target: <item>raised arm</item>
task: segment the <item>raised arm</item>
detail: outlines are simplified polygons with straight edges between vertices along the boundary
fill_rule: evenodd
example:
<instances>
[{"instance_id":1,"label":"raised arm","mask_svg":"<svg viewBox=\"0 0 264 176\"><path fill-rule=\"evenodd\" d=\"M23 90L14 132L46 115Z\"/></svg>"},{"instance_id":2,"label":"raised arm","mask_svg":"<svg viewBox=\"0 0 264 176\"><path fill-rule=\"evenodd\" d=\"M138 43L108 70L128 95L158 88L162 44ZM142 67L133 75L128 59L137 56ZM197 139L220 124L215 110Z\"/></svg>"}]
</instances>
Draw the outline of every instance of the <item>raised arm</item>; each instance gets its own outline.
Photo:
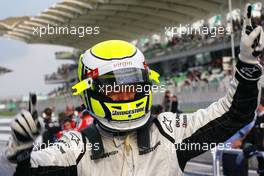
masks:
<instances>
[{"instance_id":1,"label":"raised arm","mask_svg":"<svg viewBox=\"0 0 264 176\"><path fill-rule=\"evenodd\" d=\"M240 50L239 59L237 63L235 76L227 93L224 97L213 103L207 109L201 109L192 114L182 115L187 117L187 126L182 137L183 139L182 144L195 144L201 146L205 144L217 144L226 140L241 128L252 121L255 116L255 112L258 102L258 81L262 73L262 67L259 63L258 59L260 54L264 47L263 42L263 31L262 27L258 26L254 29L249 25L250 15L248 15L248 4L245 11L246 12L240 45ZM206 150L199 148L198 149L186 150L185 151L177 150L177 155L179 159L182 170L188 160L206 151Z\"/></svg>"}]
</instances>

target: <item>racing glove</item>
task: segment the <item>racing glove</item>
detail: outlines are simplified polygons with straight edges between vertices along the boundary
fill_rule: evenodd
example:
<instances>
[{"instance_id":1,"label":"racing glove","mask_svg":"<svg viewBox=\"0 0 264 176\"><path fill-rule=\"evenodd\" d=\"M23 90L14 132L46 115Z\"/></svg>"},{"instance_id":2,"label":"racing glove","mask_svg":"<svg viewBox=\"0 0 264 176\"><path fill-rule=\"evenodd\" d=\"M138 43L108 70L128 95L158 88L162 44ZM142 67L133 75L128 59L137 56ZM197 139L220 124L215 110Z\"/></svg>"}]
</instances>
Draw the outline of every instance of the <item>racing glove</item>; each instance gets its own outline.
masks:
<instances>
[{"instance_id":1,"label":"racing glove","mask_svg":"<svg viewBox=\"0 0 264 176\"><path fill-rule=\"evenodd\" d=\"M240 44L240 50L239 59L236 67L237 73L236 71L236 76L239 80L252 82L259 80L259 79L262 74L262 67L259 62L259 59L262 53L264 46L264 35L263 30L261 26L252 26L251 21L251 5L247 4L245 9L244 16L244 21Z\"/></svg>"},{"instance_id":2,"label":"racing glove","mask_svg":"<svg viewBox=\"0 0 264 176\"><path fill-rule=\"evenodd\" d=\"M35 140L39 135L41 130L41 126L40 123L37 118L35 120L32 116L28 111L24 110L23 110L19 113L18 113L12 121L10 127L11 125L11 136L9 142L8 140L7 148L5 152L6 156L9 161L14 162L16 163L21 162L29 158L33 147L33 143Z\"/></svg>"}]
</instances>

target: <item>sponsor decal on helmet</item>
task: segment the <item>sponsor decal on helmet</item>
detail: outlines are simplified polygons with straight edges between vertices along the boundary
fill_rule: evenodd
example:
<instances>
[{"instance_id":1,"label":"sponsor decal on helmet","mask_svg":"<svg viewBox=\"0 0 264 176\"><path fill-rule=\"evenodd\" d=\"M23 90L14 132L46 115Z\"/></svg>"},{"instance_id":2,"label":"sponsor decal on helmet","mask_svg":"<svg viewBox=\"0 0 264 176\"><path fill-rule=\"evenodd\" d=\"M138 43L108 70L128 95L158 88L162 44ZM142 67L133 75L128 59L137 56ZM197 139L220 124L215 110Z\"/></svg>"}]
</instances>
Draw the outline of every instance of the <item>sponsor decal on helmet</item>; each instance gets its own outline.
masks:
<instances>
[{"instance_id":1,"label":"sponsor decal on helmet","mask_svg":"<svg viewBox=\"0 0 264 176\"><path fill-rule=\"evenodd\" d=\"M142 108L133 109L133 110L119 111L115 111L117 110L112 111L112 115L125 115L134 114L139 112L144 111L144 107L140 107Z\"/></svg>"},{"instance_id":2,"label":"sponsor decal on helmet","mask_svg":"<svg viewBox=\"0 0 264 176\"><path fill-rule=\"evenodd\" d=\"M92 77L94 79L98 77L99 76L99 72L97 67L96 69L94 69L86 74L88 75L86 76Z\"/></svg>"},{"instance_id":3,"label":"sponsor decal on helmet","mask_svg":"<svg viewBox=\"0 0 264 176\"><path fill-rule=\"evenodd\" d=\"M128 66L132 66L132 62L130 61L126 61L122 62L118 62L113 64L113 67L116 68L121 68L119 67L123 68Z\"/></svg>"}]
</instances>

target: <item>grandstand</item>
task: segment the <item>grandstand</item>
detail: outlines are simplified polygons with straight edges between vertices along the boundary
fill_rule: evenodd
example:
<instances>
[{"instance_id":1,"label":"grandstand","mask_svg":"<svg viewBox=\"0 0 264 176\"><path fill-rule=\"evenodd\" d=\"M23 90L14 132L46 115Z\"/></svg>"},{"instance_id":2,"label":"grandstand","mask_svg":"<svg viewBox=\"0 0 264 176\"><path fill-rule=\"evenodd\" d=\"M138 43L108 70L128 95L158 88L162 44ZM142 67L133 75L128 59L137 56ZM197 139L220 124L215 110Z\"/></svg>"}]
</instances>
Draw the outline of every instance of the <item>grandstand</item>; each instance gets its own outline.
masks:
<instances>
[{"instance_id":1,"label":"grandstand","mask_svg":"<svg viewBox=\"0 0 264 176\"><path fill-rule=\"evenodd\" d=\"M1 75L8 73L13 71L4 67L1 67L0 65L0 75Z\"/></svg>"},{"instance_id":2,"label":"grandstand","mask_svg":"<svg viewBox=\"0 0 264 176\"><path fill-rule=\"evenodd\" d=\"M48 96L53 97L68 94L66 93L70 92L70 88L73 84L77 82L77 73L78 59L82 51L74 49L73 52L67 51L68 52L63 51L57 52L55 54L56 59L59 60L70 60L74 63L70 64L62 64L57 70L57 71L50 74L45 75L45 83L48 84L58 84L62 85L62 86L50 92Z\"/></svg>"},{"instance_id":3,"label":"grandstand","mask_svg":"<svg viewBox=\"0 0 264 176\"><path fill-rule=\"evenodd\" d=\"M48 84L55 84L69 82L74 82L76 81L75 76L71 76L73 75L72 73L77 70L78 60L80 54L79 50L78 52L74 51L75 52L57 52L55 53L56 59L61 60L70 60L74 62L71 64L64 64L59 67L56 72L54 72L51 74L49 74L45 75L45 83Z\"/></svg>"},{"instance_id":4,"label":"grandstand","mask_svg":"<svg viewBox=\"0 0 264 176\"><path fill-rule=\"evenodd\" d=\"M44 43L68 46L83 50L97 42L109 39L122 39L130 41L139 47L144 53L151 68L157 71L161 74L161 80L162 84L166 84L171 91L178 95L181 105L182 111L186 107L191 106L191 109L204 107L224 94L231 76L230 70L224 70L222 66L222 58L226 56L231 56L230 34L217 35L213 38L209 34L199 35L189 35L185 34L170 36L166 36L164 27L169 26L176 26L180 24L198 24L199 28L208 26L215 27L216 30L222 27L226 27L232 24L234 37L235 56L237 56L241 29L242 10L246 1L232 0L233 12L228 14L228 1L216 0L199 0L199 4L194 0L183 1L177 0L162 1L156 0L146 0L142 1L132 0L113 0L109 1L99 0L65 0L55 4L38 15L34 17L16 17L0 20L0 36L2 36L24 41L28 43ZM56 58L61 60L65 59L73 61L73 64L63 65L56 71L45 76L45 83L50 84L60 84L61 86L49 93L50 97L64 96L70 93L69 89L73 83L77 81L77 60L81 52L79 51L72 52L55 52ZM53 27L60 26L64 27L69 26L81 27L86 26L100 26L100 34L96 35L88 35L81 37L74 35L59 34L38 36L34 34L34 28L47 27L48 25ZM264 26L263 14L260 14L260 25ZM161 95L156 99L154 99L154 103L159 103Z\"/></svg>"},{"instance_id":5,"label":"grandstand","mask_svg":"<svg viewBox=\"0 0 264 176\"><path fill-rule=\"evenodd\" d=\"M165 25L170 26L175 26L188 23L198 26L200 29L208 26L213 27L217 30L222 27L227 27L232 23L233 29L235 50L237 54L241 29L241 14L240 10L244 5L243 1L233 0L232 3L234 9L230 15L227 10L228 5L227 1L209 1L201 0L198 5L194 0L184 2L178 1L152 1L146 0L141 3L134 0L119 1L121 0L105 1L66 0L56 4L42 12L39 16L11 18L0 20L0 35L24 41L28 43L44 43L64 45L80 49L86 49L93 44L106 39L113 38L129 40L142 50L146 56L149 66L158 71L161 75L161 81L169 86L171 85L175 88L173 92L191 92L203 90L225 91L225 86L221 85L219 90L219 84L227 82L225 77L231 73L222 69L222 58L226 56L231 56L230 43L230 34L217 35L213 37L209 34L198 35L196 34L187 34L167 36L164 30ZM74 64L63 65L55 72L45 76L45 83L50 84L61 84L64 86L52 91L63 95L73 83L77 81L76 74L77 65L76 62L81 52L77 50L73 52L59 52L55 53L57 59L62 59L73 60ZM100 34L87 35L83 37L72 35L60 34L39 36L34 34L34 29L48 26L52 27L61 26L73 26L77 27L88 26L100 26ZM263 20L259 22L263 25Z\"/></svg>"},{"instance_id":6,"label":"grandstand","mask_svg":"<svg viewBox=\"0 0 264 176\"><path fill-rule=\"evenodd\" d=\"M13 38L24 41L28 43L45 43L69 46L80 49L86 49L93 44L103 40L116 38L130 41L139 47L144 53L151 68L157 71L161 74L161 82L173 88L173 92L181 93L205 90L211 90L215 92L225 91L230 74L230 70L223 70L222 63L223 57L232 55L230 47L231 38L231 34L226 31L222 34L218 34L212 37L212 33L205 34L187 33L183 33L180 35L168 35L164 28L171 26L184 25L189 22L194 28L192 31L206 27L210 27L217 31L221 28L233 27L235 55L237 58L241 27L241 21L242 17L241 10L246 2L238 0L232 0L233 12L227 12L228 1L212 0L202 0L197 4L195 0L185 1L156 1L145 0L141 2L134 0L120 1L122 0L104 1L64 0L43 11L40 15L33 17L27 17L9 18L4 20L0 20L0 35ZM45 82L48 84L60 84L64 85L53 92L67 92L70 85L77 81L76 73L77 65L76 61L81 52L75 51L73 52L59 52L55 53L57 59L62 59L73 60L74 64L63 65L55 72L45 76ZM46 34L40 37L34 34L34 29L44 27L61 27L65 27L69 26L74 27L84 27L82 26L94 27L99 26L99 34L94 33L90 35L80 36L58 33L51 35ZM255 11L261 13L254 16L260 19L259 24L264 25L263 15L261 11L262 7L261 3L255 3Z\"/></svg>"},{"instance_id":7,"label":"grandstand","mask_svg":"<svg viewBox=\"0 0 264 176\"><path fill-rule=\"evenodd\" d=\"M163 33L164 25L172 25L192 23L203 18L207 19L218 13L226 14L228 9L228 1L216 0L199 0L199 4L194 0L183 1L175 0L166 1L152 0L144 0L143 2L135 0L113 0L109 1L99 0L65 0L55 4L41 13L40 15L32 17L28 19L17 19L17 23L13 24L11 28L6 28L6 31L2 35L24 41L30 43L44 43L70 46L75 48L86 49L90 46L103 40L115 38L131 41L143 35L148 35L151 33ZM41 37L34 35L33 28L35 28L48 25L53 26L73 26L78 27L83 26L100 27L100 35L88 35L84 37L79 37L72 35L65 35L65 33L53 35L45 35ZM244 4L239 0L232 0L233 8L242 8ZM8 19L0 21L0 25L5 25L12 19Z\"/></svg>"},{"instance_id":8,"label":"grandstand","mask_svg":"<svg viewBox=\"0 0 264 176\"><path fill-rule=\"evenodd\" d=\"M23 17L11 17L0 21L0 36L3 36L7 34L7 32L8 34L10 30L14 29L14 27L19 25L25 21L30 19L30 17L26 17L27 16ZM14 35L14 39L17 39L19 38L16 38Z\"/></svg>"}]
</instances>

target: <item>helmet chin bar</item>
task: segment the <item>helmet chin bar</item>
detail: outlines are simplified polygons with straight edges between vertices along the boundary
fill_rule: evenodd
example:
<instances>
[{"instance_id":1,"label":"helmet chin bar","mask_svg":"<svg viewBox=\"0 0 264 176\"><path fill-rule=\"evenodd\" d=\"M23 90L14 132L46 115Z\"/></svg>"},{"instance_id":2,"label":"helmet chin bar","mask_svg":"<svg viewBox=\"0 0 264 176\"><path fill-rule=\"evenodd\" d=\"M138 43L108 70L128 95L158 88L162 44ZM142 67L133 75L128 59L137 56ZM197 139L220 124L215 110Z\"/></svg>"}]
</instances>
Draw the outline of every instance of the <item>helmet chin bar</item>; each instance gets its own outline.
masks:
<instances>
[{"instance_id":1,"label":"helmet chin bar","mask_svg":"<svg viewBox=\"0 0 264 176\"><path fill-rule=\"evenodd\" d=\"M141 127L147 123L150 118L151 115L150 111L142 117L138 119L135 119L127 121L114 121L103 118L101 118L92 113L90 114L97 120L100 127L105 130L113 133L120 132L127 132L135 130Z\"/></svg>"}]
</instances>

